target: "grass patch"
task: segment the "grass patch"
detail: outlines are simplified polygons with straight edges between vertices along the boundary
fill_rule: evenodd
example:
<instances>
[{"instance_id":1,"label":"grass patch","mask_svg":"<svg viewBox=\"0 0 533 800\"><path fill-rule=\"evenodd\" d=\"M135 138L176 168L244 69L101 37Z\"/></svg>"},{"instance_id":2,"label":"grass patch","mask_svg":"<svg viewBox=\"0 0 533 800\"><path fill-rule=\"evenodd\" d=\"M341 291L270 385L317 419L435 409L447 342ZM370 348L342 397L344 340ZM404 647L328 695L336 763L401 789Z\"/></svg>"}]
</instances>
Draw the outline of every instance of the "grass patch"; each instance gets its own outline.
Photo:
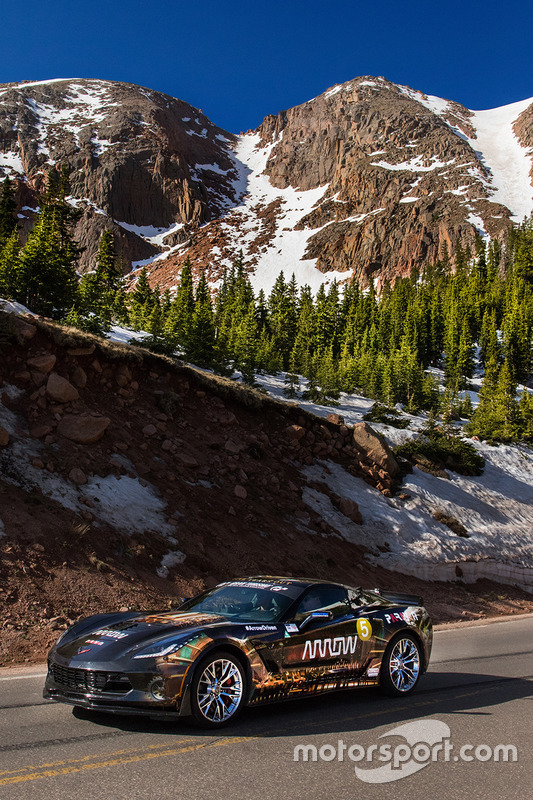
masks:
<instances>
[{"instance_id":1,"label":"grass patch","mask_svg":"<svg viewBox=\"0 0 533 800\"><path fill-rule=\"evenodd\" d=\"M389 407L377 401L364 416L363 419L369 422L374 422L386 424L399 429L404 429L408 427L410 423L409 420L401 418L397 409Z\"/></svg>"},{"instance_id":2,"label":"grass patch","mask_svg":"<svg viewBox=\"0 0 533 800\"><path fill-rule=\"evenodd\" d=\"M472 444L466 441L453 429L448 426L444 428L437 425L431 418L419 437L413 438L394 449L395 454L415 463L420 454L434 464L437 468L450 470L463 475L477 476L483 473L485 461Z\"/></svg>"}]
</instances>

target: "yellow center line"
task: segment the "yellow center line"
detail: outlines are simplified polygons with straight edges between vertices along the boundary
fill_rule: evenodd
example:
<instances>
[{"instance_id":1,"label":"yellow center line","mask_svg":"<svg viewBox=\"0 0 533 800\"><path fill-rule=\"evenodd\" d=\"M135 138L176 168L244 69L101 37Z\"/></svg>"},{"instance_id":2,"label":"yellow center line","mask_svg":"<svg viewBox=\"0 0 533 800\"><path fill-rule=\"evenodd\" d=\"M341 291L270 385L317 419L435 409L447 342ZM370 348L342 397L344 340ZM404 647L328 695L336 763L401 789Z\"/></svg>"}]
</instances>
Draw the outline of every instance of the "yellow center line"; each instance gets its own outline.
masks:
<instances>
[{"instance_id":1,"label":"yellow center line","mask_svg":"<svg viewBox=\"0 0 533 800\"><path fill-rule=\"evenodd\" d=\"M211 743L203 743L186 747L171 748L162 752L153 752L130 756L125 758L114 758L103 761L74 766L69 766L59 769L46 769L25 775L12 776L0 779L0 786L9 785L51 777L60 776L109 767L141 762L158 758L196 751L201 749L247 741L258 737L236 737L229 739L220 739Z\"/></svg>"},{"instance_id":2,"label":"yellow center line","mask_svg":"<svg viewBox=\"0 0 533 800\"><path fill-rule=\"evenodd\" d=\"M80 758L70 759L64 759L59 761L47 763L39 765L30 765L17 769L0 771L0 777L4 775L11 775L30 770L36 770L85 762L98 757L98 754L94 753ZM184 739L178 739L172 742L167 742L159 744L145 745L141 747L123 749L107 753L105 757L110 757L129 754L143 751L161 749L193 741L197 741L197 736Z\"/></svg>"}]
</instances>

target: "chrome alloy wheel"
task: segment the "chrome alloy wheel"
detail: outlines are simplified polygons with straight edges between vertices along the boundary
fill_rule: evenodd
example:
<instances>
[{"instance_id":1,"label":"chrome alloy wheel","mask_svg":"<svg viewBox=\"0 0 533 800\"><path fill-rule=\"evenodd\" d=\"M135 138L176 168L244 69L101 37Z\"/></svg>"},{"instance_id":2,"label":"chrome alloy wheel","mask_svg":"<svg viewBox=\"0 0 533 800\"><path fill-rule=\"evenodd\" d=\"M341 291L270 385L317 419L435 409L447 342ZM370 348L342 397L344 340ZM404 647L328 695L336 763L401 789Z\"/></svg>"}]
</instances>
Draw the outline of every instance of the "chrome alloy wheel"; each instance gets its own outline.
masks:
<instances>
[{"instance_id":1,"label":"chrome alloy wheel","mask_svg":"<svg viewBox=\"0 0 533 800\"><path fill-rule=\"evenodd\" d=\"M239 706L243 695L243 681L240 671L232 661L222 658L210 662L203 671L199 679L197 687L197 701L200 712L210 722L221 722L230 718L235 712Z\"/></svg>"},{"instance_id":2,"label":"chrome alloy wheel","mask_svg":"<svg viewBox=\"0 0 533 800\"><path fill-rule=\"evenodd\" d=\"M409 638L400 638L394 645L390 655L389 666L389 672L391 681L396 690L400 692L407 692L414 686L417 681L420 670L420 653L414 642Z\"/></svg>"}]
</instances>

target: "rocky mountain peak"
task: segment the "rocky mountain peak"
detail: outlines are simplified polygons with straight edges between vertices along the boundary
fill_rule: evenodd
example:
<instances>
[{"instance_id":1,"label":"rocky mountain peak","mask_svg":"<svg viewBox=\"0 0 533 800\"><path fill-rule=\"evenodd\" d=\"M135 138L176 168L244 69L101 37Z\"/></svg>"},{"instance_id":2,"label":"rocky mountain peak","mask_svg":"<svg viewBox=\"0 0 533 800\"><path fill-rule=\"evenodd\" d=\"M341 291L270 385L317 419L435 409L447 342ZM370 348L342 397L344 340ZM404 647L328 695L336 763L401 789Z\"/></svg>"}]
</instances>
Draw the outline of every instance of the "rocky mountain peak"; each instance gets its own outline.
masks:
<instances>
[{"instance_id":1,"label":"rocky mountain peak","mask_svg":"<svg viewBox=\"0 0 533 800\"><path fill-rule=\"evenodd\" d=\"M533 108L530 100L487 111L474 112L458 103L431 96L379 77L363 76L331 88L304 104L266 116L259 128L237 137L218 128L199 111L181 100L131 84L83 80L60 80L0 86L0 169L6 174L25 176L19 191L24 225L31 225L32 194L39 190L49 166L67 162L71 168L72 202L85 211L76 233L85 250L81 267L91 266L101 230L112 225L123 257L137 266L149 264L151 280L171 289L186 257L214 283L242 249L255 287L269 289L281 269L316 290L322 281L344 280L354 275L365 283L372 274L378 282L405 274L461 244L473 248L476 236L498 238L533 210L532 182Z\"/></svg>"}]
</instances>

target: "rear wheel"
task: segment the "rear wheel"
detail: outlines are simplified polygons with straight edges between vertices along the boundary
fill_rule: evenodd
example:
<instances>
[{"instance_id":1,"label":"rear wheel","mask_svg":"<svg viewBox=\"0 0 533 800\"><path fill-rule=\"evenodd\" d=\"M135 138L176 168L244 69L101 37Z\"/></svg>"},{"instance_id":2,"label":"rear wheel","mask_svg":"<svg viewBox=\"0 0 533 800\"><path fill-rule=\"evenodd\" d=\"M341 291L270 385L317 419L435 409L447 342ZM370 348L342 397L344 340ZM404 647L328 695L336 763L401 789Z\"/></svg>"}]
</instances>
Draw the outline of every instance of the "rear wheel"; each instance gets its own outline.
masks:
<instances>
[{"instance_id":1,"label":"rear wheel","mask_svg":"<svg viewBox=\"0 0 533 800\"><path fill-rule=\"evenodd\" d=\"M238 659L232 654L225 651L215 651L202 660L195 672L191 686L191 709L193 717L196 723L204 727L220 727L227 724L235 719L244 705L246 694L246 679L244 670Z\"/></svg>"},{"instance_id":2,"label":"rear wheel","mask_svg":"<svg viewBox=\"0 0 533 800\"><path fill-rule=\"evenodd\" d=\"M421 647L417 639L409 631L398 635L388 644L382 662L380 672L380 687L385 693L395 696L404 696L411 693L415 689L422 672L422 660Z\"/></svg>"}]
</instances>

